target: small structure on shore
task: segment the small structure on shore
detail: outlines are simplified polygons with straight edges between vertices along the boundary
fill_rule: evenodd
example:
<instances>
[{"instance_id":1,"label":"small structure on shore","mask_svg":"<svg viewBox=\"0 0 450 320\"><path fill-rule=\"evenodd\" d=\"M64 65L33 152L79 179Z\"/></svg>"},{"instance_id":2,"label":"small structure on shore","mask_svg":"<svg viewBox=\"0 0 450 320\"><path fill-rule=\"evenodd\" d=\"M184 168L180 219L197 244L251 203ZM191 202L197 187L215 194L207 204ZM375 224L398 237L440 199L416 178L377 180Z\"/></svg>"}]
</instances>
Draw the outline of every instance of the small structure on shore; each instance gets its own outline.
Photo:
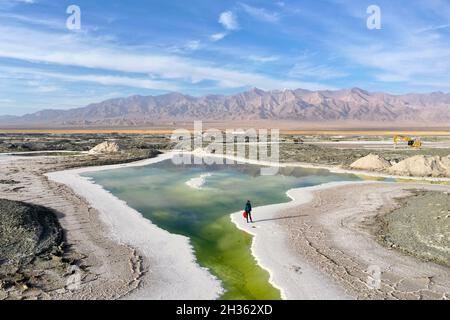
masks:
<instances>
[{"instance_id":1,"label":"small structure on shore","mask_svg":"<svg viewBox=\"0 0 450 320\"><path fill-rule=\"evenodd\" d=\"M121 151L121 149L119 145L116 142L112 141L106 141L96 146L89 151L90 154L102 154L117 153Z\"/></svg>"}]
</instances>

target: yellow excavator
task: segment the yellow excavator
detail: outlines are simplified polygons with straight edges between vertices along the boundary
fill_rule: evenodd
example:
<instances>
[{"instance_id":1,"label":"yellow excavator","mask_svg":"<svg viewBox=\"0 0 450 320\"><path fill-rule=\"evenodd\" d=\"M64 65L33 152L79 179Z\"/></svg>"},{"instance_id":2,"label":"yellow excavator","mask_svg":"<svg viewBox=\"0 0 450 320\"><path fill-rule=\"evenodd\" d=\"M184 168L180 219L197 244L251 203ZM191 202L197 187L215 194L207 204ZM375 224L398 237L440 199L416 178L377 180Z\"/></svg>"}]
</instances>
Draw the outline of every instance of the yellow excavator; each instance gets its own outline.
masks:
<instances>
[{"instance_id":1,"label":"yellow excavator","mask_svg":"<svg viewBox=\"0 0 450 320\"><path fill-rule=\"evenodd\" d=\"M403 141L407 142L407 145L412 148L419 149L422 147L422 141L421 143L420 139L414 138L408 137L410 136L397 135L395 136L394 137L394 148L396 148L399 141Z\"/></svg>"}]
</instances>

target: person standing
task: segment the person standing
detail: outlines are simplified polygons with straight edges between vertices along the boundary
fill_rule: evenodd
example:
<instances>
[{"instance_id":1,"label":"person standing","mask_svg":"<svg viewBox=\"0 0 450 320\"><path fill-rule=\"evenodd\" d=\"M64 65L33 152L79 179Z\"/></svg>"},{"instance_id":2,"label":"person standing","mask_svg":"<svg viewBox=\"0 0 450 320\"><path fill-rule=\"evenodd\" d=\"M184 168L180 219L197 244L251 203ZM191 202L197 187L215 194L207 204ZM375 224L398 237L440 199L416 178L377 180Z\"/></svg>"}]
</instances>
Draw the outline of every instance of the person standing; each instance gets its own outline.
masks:
<instances>
[{"instance_id":1,"label":"person standing","mask_svg":"<svg viewBox=\"0 0 450 320\"><path fill-rule=\"evenodd\" d=\"M248 200L245 206L246 218L248 224L250 218L250 222L253 223L251 212L252 210L252 206L250 200Z\"/></svg>"}]
</instances>

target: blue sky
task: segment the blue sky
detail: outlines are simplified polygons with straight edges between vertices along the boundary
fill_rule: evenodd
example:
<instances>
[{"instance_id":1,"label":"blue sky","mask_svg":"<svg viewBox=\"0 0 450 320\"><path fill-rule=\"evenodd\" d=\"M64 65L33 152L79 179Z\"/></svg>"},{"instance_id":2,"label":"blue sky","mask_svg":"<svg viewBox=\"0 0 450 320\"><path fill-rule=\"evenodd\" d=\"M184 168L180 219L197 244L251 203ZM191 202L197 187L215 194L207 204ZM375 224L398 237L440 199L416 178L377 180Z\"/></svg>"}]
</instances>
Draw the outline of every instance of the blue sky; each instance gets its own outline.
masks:
<instances>
[{"instance_id":1,"label":"blue sky","mask_svg":"<svg viewBox=\"0 0 450 320\"><path fill-rule=\"evenodd\" d=\"M68 109L111 98L137 94L152 95L175 91L193 95L218 94L231 94L255 87L267 90L290 88L321 89L334 89L359 87L372 91L384 91L392 93L450 91L450 0L409 1L320 0L315 1L295 0L241 0L164 0L103 1L81 0L0 0L0 114L18 115L48 108ZM74 4L81 8L81 30L70 30L66 28L67 7ZM377 4L381 10L381 30L369 30L366 25L368 5Z\"/></svg>"}]
</instances>

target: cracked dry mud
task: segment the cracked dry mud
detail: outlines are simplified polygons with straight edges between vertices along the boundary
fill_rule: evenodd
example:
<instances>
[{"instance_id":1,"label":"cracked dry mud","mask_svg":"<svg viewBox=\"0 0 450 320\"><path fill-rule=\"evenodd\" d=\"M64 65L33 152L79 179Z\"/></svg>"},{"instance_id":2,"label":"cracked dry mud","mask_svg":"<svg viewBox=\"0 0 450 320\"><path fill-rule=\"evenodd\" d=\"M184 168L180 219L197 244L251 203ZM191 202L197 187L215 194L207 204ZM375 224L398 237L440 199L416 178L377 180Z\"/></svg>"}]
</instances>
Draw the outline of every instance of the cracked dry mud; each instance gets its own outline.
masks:
<instances>
[{"instance_id":1,"label":"cracked dry mud","mask_svg":"<svg viewBox=\"0 0 450 320\"><path fill-rule=\"evenodd\" d=\"M346 289L349 294L359 299L450 299L450 268L431 262L424 261L384 245L379 236L380 230L380 217L400 206L396 198L412 195L410 189L423 190L434 190L442 193L449 191L449 187L436 185L414 184L368 183L369 184L350 185L315 191L314 198L311 202L280 213L278 217L299 217L277 220L287 231L286 242L294 254L306 257L307 261ZM373 282L375 270L380 272L380 283ZM302 266L293 266L300 270Z\"/></svg>"}]
</instances>

